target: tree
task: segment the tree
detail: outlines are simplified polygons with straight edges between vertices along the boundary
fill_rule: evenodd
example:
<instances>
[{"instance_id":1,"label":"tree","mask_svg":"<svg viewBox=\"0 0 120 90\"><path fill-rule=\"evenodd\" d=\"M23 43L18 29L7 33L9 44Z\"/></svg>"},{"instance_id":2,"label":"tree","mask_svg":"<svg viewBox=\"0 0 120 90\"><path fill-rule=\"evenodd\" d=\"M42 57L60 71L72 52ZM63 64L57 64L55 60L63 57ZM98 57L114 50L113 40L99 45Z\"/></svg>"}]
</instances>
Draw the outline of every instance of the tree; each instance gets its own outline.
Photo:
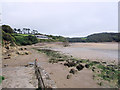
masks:
<instances>
[{"instance_id":1,"label":"tree","mask_svg":"<svg viewBox=\"0 0 120 90\"><path fill-rule=\"evenodd\" d=\"M28 34L30 34L30 29L28 27L27 31L28 29Z\"/></svg>"},{"instance_id":2,"label":"tree","mask_svg":"<svg viewBox=\"0 0 120 90\"><path fill-rule=\"evenodd\" d=\"M20 33L21 33L21 30L20 29L16 30Z\"/></svg>"},{"instance_id":3,"label":"tree","mask_svg":"<svg viewBox=\"0 0 120 90\"><path fill-rule=\"evenodd\" d=\"M18 33L16 32L17 30L15 27L14 29L14 33Z\"/></svg>"}]
</instances>

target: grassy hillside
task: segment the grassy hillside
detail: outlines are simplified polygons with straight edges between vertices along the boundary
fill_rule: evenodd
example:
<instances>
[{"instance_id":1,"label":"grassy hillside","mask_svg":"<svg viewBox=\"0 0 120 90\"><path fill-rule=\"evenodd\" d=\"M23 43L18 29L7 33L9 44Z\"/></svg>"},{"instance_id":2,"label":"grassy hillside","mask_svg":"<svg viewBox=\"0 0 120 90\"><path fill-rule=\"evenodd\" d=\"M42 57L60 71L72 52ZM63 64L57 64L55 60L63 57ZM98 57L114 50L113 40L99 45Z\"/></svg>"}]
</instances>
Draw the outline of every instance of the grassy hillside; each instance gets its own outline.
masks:
<instances>
[{"instance_id":1,"label":"grassy hillside","mask_svg":"<svg viewBox=\"0 0 120 90\"><path fill-rule=\"evenodd\" d=\"M98 34L93 34L86 37L78 38L68 38L66 39L70 42L120 42L120 33L96 33Z\"/></svg>"},{"instance_id":2,"label":"grassy hillside","mask_svg":"<svg viewBox=\"0 0 120 90\"><path fill-rule=\"evenodd\" d=\"M38 41L36 37L32 35L22 34L18 34L13 32L15 31L10 27L11 26L5 25L0 26L2 27L2 44L4 45L5 44L4 41L6 41L10 42L11 45L17 44L18 45L29 45L37 43Z\"/></svg>"},{"instance_id":3,"label":"grassy hillside","mask_svg":"<svg viewBox=\"0 0 120 90\"><path fill-rule=\"evenodd\" d=\"M52 39L37 39L36 36L28 34L23 34L15 33L15 32L10 26L6 25L2 25L1 28L2 26L2 38L3 36L2 41L8 41L12 44L11 45L17 44L18 45L29 45L34 44L40 42L66 42L66 39L64 37L60 36L46 35L44 35L50 38ZM38 35L39 35L39 33L37 34ZM40 34L41 35L42 35L44 34Z\"/></svg>"},{"instance_id":4,"label":"grassy hillside","mask_svg":"<svg viewBox=\"0 0 120 90\"><path fill-rule=\"evenodd\" d=\"M38 41L36 37L32 35L22 34L13 34L11 35L15 38L17 46L18 45L29 45L37 43Z\"/></svg>"}]
</instances>

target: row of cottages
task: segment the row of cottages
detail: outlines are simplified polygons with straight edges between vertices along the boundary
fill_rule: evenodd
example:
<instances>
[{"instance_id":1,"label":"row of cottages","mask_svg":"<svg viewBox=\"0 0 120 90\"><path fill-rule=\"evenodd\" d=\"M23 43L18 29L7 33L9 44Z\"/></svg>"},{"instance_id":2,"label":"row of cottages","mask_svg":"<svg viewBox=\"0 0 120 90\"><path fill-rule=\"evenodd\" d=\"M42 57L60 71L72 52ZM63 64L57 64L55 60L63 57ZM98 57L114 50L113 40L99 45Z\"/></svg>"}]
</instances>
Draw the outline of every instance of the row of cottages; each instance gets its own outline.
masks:
<instances>
[{"instance_id":1,"label":"row of cottages","mask_svg":"<svg viewBox=\"0 0 120 90\"><path fill-rule=\"evenodd\" d=\"M34 35L39 39L53 39L48 37L47 36L41 35L40 35Z\"/></svg>"}]
</instances>

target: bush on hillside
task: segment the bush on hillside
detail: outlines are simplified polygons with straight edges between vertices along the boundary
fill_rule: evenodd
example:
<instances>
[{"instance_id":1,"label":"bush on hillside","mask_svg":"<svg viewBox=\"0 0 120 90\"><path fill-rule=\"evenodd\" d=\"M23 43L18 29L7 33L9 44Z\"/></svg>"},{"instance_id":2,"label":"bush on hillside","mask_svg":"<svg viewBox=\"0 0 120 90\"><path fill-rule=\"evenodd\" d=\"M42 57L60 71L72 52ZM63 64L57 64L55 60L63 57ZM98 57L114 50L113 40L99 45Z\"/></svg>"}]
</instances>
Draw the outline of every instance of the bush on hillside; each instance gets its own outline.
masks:
<instances>
[{"instance_id":1,"label":"bush on hillside","mask_svg":"<svg viewBox=\"0 0 120 90\"><path fill-rule=\"evenodd\" d=\"M2 32L2 39L6 41L10 41L12 46L14 43L15 42L16 42L15 38L10 35L12 34L6 33L3 31Z\"/></svg>"},{"instance_id":2,"label":"bush on hillside","mask_svg":"<svg viewBox=\"0 0 120 90\"><path fill-rule=\"evenodd\" d=\"M22 35L17 35L19 36L14 36L16 40L17 45L29 45L33 44L38 43L38 39L34 36L30 35L26 36Z\"/></svg>"},{"instance_id":3,"label":"bush on hillside","mask_svg":"<svg viewBox=\"0 0 120 90\"><path fill-rule=\"evenodd\" d=\"M10 26L6 25L2 25L2 30L6 33L13 33L14 32L12 28Z\"/></svg>"}]
</instances>

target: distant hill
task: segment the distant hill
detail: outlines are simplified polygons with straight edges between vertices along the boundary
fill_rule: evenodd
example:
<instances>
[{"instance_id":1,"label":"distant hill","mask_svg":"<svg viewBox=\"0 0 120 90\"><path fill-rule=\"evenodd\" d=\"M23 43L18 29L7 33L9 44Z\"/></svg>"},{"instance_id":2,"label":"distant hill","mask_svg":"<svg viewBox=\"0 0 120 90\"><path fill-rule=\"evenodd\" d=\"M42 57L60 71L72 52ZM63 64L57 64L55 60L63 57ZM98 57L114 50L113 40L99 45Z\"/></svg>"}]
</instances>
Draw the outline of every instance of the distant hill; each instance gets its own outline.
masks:
<instances>
[{"instance_id":1,"label":"distant hill","mask_svg":"<svg viewBox=\"0 0 120 90\"><path fill-rule=\"evenodd\" d=\"M87 37L73 38L65 38L70 42L120 42L120 33L95 33L97 34L88 35Z\"/></svg>"}]
</instances>

